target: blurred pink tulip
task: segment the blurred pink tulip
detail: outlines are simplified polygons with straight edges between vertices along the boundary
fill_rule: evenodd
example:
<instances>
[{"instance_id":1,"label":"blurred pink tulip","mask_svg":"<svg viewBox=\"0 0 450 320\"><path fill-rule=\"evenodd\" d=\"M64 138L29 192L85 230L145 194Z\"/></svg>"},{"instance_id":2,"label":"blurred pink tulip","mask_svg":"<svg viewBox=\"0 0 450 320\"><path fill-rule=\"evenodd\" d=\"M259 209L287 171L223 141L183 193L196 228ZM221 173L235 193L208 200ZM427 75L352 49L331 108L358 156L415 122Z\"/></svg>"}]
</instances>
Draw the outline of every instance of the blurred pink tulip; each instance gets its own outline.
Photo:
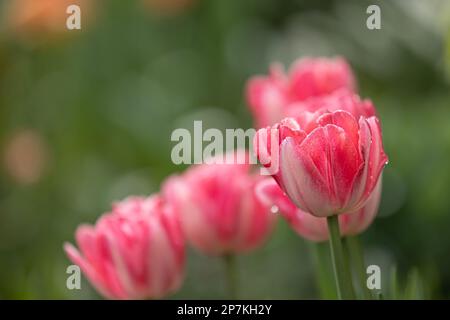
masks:
<instances>
[{"instance_id":1,"label":"blurred pink tulip","mask_svg":"<svg viewBox=\"0 0 450 320\"><path fill-rule=\"evenodd\" d=\"M311 97L315 97L327 95L339 89L344 88L355 91L355 80L351 69L345 59L339 57L334 59L320 58L305 58L298 61L294 64L290 71L290 81L289 92L293 100L301 101Z\"/></svg>"},{"instance_id":2,"label":"blurred pink tulip","mask_svg":"<svg viewBox=\"0 0 450 320\"><path fill-rule=\"evenodd\" d=\"M372 116L376 116L376 111L372 102L368 99L361 100L361 98L356 94L346 89L340 89L328 95L317 97L313 97L305 101L297 102L289 106L288 110L286 112L286 117L291 117L296 118L302 115L305 111L311 113L323 111L328 111L330 112L339 110L343 110L349 112L358 120L360 116L367 118Z\"/></svg>"},{"instance_id":3,"label":"blurred pink tulip","mask_svg":"<svg viewBox=\"0 0 450 320\"><path fill-rule=\"evenodd\" d=\"M257 192L262 201L270 205L276 205L280 213L288 222L295 231L301 236L308 240L316 242L328 241L329 237L327 222L326 218L319 218L301 210L294 205L273 179L270 178L260 182L257 187ZM367 229L374 219L377 213L381 196L381 178L364 207L353 213L348 214L344 213L339 216L340 231L342 236L352 236L360 234Z\"/></svg>"},{"instance_id":4,"label":"blurred pink tulip","mask_svg":"<svg viewBox=\"0 0 450 320\"><path fill-rule=\"evenodd\" d=\"M262 244L272 230L274 216L269 206L263 204L256 195L255 186L263 178L259 175L250 173L250 166L246 164L204 164L189 168L183 175L170 177L163 187L164 196L173 204L180 217L181 225L187 239L194 247L204 253L213 255L237 253L253 249Z\"/></svg>"},{"instance_id":5,"label":"blurred pink tulip","mask_svg":"<svg viewBox=\"0 0 450 320\"><path fill-rule=\"evenodd\" d=\"M282 119L286 111L286 107L291 103L288 95L289 89L288 87L289 83L287 77L284 73L281 65L275 64L270 67L270 72L268 76L254 76L248 81L246 89L247 101L248 104L256 121L256 125L258 128L273 124Z\"/></svg>"},{"instance_id":6,"label":"blurred pink tulip","mask_svg":"<svg viewBox=\"0 0 450 320\"><path fill-rule=\"evenodd\" d=\"M299 102L308 100L310 98L328 95L340 89L345 89L349 92L355 92L355 80L351 69L347 62L342 58L306 58L297 60L290 69L287 75L280 64L271 65L269 76L257 76L253 77L248 81L246 91L247 101L256 120L256 126L260 128L265 126L272 125L288 116L289 110Z\"/></svg>"},{"instance_id":7,"label":"blurred pink tulip","mask_svg":"<svg viewBox=\"0 0 450 320\"><path fill-rule=\"evenodd\" d=\"M148 198L131 197L114 205L112 212L104 215L98 220L95 226L81 225L76 232L76 238L80 252L70 244L64 244L65 251L71 260L80 267L90 281L101 294L108 298L115 299L131 299L160 298L178 289L182 282L184 270L184 242L178 222L172 209L158 196L152 196Z\"/></svg>"},{"instance_id":8,"label":"blurred pink tulip","mask_svg":"<svg viewBox=\"0 0 450 320\"><path fill-rule=\"evenodd\" d=\"M297 119L287 118L272 127L260 129L255 137L255 151L260 161L266 166L273 167L271 173L282 188L297 207L317 217L326 217L337 214L354 212L362 208L374 190L384 166L387 162L387 157L383 151L381 129L377 118L373 116L366 118L361 116L358 122L353 115L345 111L339 110L334 112L320 111L313 113L304 111ZM273 163L278 164L274 170Z\"/></svg>"}]
</instances>

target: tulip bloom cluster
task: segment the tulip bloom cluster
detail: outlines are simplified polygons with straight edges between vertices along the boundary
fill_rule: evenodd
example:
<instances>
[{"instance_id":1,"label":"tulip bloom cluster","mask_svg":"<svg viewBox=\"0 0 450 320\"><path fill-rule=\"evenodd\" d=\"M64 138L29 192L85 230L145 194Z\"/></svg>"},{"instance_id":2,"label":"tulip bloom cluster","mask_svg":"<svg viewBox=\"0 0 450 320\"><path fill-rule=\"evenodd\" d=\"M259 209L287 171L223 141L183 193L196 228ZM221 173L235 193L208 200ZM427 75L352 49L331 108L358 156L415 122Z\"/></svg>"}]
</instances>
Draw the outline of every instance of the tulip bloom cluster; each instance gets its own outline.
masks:
<instances>
[{"instance_id":1,"label":"tulip bloom cluster","mask_svg":"<svg viewBox=\"0 0 450 320\"><path fill-rule=\"evenodd\" d=\"M364 231L375 219L381 195L381 172L388 159L383 150L381 129L375 108L370 100L361 100L356 93L355 77L345 59L310 58L297 61L286 75L278 64L271 67L270 76L260 76L250 79L247 88L248 103L259 128L254 140L255 154L273 177L262 176L255 173L249 164L216 164L209 164L195 165L179 175L174 175L164 180L160 193L147 198L131 197L113 206L112 211L101 217L94 226L80 226L75 235L80 250L66 243L65 249L70 259L79 265L93 285L105 297L119 299L162 298L180 287L184 272L184 251L187 243L202 253L224 257L228 265L234 255L255 249L263 244L271 232L275 219L272 209L276 207L297 233L310 241L319 242L329 240L332 248L338 291L344 297L351 297L351 290L345 290L345 281L351 281L346 271L340 240L340 236L354 236ZM232 158L236 159L242 154L234 153Z\"/></svg>"},{"instance_id":2,"label":"tulip bloom cluster","mask_svg":"<svg viewBox=\"0 0 450 320\"><path fill-rule=\"evenodd\" d=\"M290 82L296 84L286 95L285 100L290 100L284 107L284 119L274 125L260 129L255 138L255 151L262 164L273 169L271 173L280 188L268 181L260 189L261 197L281 208L281 212L299 234L310 240L317 241L327 240L328 236L325 218L332 215L340 215L342 235L354 235L366 229L373 219L377 211L381 190L381 171L387 161L382 145L381 130L374 106L369 100L362 100L353 91L355 87L354 78L346 62L340 58L328 60L321 59L315 60L307 59L298 61L291 72ZM248 87L248 97L255 93L255 88L261 81L273 83L273 78L256 77L250 80ZM302 87L300 79L304 79L306 87L322 88L323 90L308 90L311 94L307 97L302 93L295 92L295 88ZM253 110L258 109L260 115L264 113L264 104L253 105ZM303 74L320 74L320 70L326 70L321 76L307 77ZM327 79L333 83L328 83L323 79Z\"/></svg>"},{"instance_id":3,"label":"tulip bloom cluster","mask_svg":"<svg viewBox=\"0 0 450 320\"><path fill-rule=\"evenodd\" d=\"M254 249L261 245L271 232L275 216L270 210L271 206L260 199L256 193L256 186L263 179L260 175L251 172L250 164L204 164L191 167L182 175L169 177L163 184L162 192L149 198L131 197L114 205L111 212L106 214L99 219L95 226L82 225L77 229L76 238L80 251L69 244L64 245L70 259L81 268L91 282L103 296L115 299L129 299L160 298L175 291L180 286L184 271L184 253L186 241L201 252L210 255L219 255L228 258L232 255Z\"/></svg>"},{"instance_id":4,"label":"tulip bloom cluster","mask_svg":"<svg viewBox=\"0 0 450 320\"><path fill-rule=\"evenodd\" d=\"M255 120L256 126L260 128L274 124L289 115L290 110L297 108L298 104L312 98L324 97L340 89L344 89L353 92L356 86L353 74L349 66L345 60L341 58L330 59L322 58L305 58L294 63L287 75L279 64L272 64L269 76L257 76L250 79L247 85L247 100Z\"/></svg>"},{"instance_id":5,"label":"tulip bloom cluster","mask_svg":"<svg viewBox=\"0 0 450 320\"><path fill-rule=\"evenodd\" d=\"M353 297L351 278L345 261L340 237L357 235L368 227L376 215L381 194L381 172L388 159L383 150L381 128L373 104L368 100L361 100L355 92L354 78L348 65L343 59L307 59L298 61L287 76L277 67L273 67L270 76L252 78L246 88L249 104L255 116L257 125L263 127L257 131L254 143L255 151L261 163L268 168L274 179L259 183L259 193L264 202L277 205L283 215L297 233L309 240L318 241L330 240L339 296L349 298Z\"/></svg>"}]
</instances>

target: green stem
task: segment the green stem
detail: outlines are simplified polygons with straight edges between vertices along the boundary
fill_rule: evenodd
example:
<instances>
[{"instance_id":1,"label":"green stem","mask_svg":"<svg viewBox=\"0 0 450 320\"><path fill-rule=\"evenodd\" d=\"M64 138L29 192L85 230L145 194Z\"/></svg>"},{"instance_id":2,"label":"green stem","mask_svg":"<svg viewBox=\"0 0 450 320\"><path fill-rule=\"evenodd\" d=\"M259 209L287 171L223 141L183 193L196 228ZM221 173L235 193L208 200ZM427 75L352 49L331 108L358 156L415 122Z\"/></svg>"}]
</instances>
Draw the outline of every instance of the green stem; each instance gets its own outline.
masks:
<instances>
[{"instance_id":1,"label":"green stem","mask_svg":"<svg viewBox=\"0 0 450 320\"><path fill-rule=\"evenodd\" d=\"M327 218L328 225L330 236L330 247L336 283L338 294L338 299L354 299L355 295L354 294L353 287L349 270L348 265L345 259L344 254L340 233L338 215L332 215Z\"/></svg>"},{"instance_id":2,"label":"green stem","mask_svg":"<svg viewBox=\"0 0 450 320\"><path fill-rule=\"evenodd\" d=\"M391 268L390 275L390 294L389 298L392 300L396 300L399 299L398 281L397 268L395 265Z\"/></svg>"},{"instance_id":3,"label":"green stem","mask_svg":"<svg viewBox=\"0 0 450 320\"><path fill-rule=\"evenodd\" d=\"M322 299L333 300L337 299L337 294L334 282L333 275L333 270L330 264L331 260L330 259L329 251L326 243L311 243L310 247L312 252L313 260L315 271L317 285Z\"/></svg>"},{"instance_id":4,"label":"green stem","mask_svg":"<svg viewBox=\"0 0 450 320\"><path fill-rule=\"evenodd\" d=\"M234 254L227 254L223 256L225 266L226 280L227 294L228 292L229 299L237 299L237 286L238 284L237 277L236 258Z\"/></svg>"},{"instance_id":5,"label":"green stem","mask_svg":"<svg viewBox=\"0 0 450 320\"><path fill-rule=\"evenodd\" d=\"M363 299L370 300L372 297L370 290L367 288L366 277L366 269L362 247L360 242L357 236L350 237L346 237L345 242L346 248L349 255L358 277L359 281L359 286L362 291L362 295Z\"/></svg>"}]
</instances>

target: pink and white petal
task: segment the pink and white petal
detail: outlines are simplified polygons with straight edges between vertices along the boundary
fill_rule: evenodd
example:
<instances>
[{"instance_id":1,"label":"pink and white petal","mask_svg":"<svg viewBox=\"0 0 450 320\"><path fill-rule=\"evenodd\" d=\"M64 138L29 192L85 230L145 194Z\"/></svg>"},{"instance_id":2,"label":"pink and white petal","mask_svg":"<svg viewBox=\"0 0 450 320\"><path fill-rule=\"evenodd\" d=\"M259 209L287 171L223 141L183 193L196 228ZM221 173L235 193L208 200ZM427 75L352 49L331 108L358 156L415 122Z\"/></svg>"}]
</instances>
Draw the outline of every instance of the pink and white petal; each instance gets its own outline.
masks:
<instances>
[{"instance_id":1,"label":"pink and white petal","mask_svg":"<svg viewBox=\"0 0 450 320\"><path fill-rule=\"evenodd\" d=\"M283 108L285 104L285 95L282 89L277 82L269 78L263 77L255 77L249 80L246 91L247 93L247 100L256 119L257 126L262 127L273 124L282 119L283 113Z\"/></svg>"},{"instance_id":2,"label":"pink and white petal","mask_svg":"<svg viewBox=\"0 0 450 320\"><path fill-rule=\"evenodd\" d=\"M303 211L295 206L276 182L271 179L266 179L259 183L257 189L258 197L264 202L270 205L274 205L278 207L280 213L298 234L308 240L316 242L324 241L328 239L328 231L325 218L319 218L315 217L309 213Z\"/></svg>"},{"instance_id":3,"label":"pink and white petal","mask_svg":"<svg viewBox=\"0 0 450 320\"><path fill-rule=\"evenodd\" d=\"M272 229L276 218L276 215L270 210L272 206L269 204L261 200L257 193L256 186L258 182L254 180L250 189L252 191L247 193L247 197L244 197L243 202L243 210L250 210L242 212L250 212L250 215L241 215L241 220L248 220L243 216L249 216L248 221L244 221L242 230L245 230L244 235L244 242L242 248L245 252L256 247L266 240Z\"/></svg>"},{"instance_id":4,"label":"pink and white petal","mask_svg":"<svg viewBox=\"0 0 450 320\"><path fill-rule=\"evenodd\" d=\"M332 196L331 198L335 199L336 209L340 212L346 209L348 201L351 197L352 188L355 180L362 169L363 163L358 149L352 140L347 133L341 128L331 124L327 124L324 128L327 136L329 150L328 151L328 165L329 163L328 179Z\"/></svg>"},{"instance_id":5,"label":"pink and white petal","mask_svg":"<svg viewBox=\"0 0 450 320\"><path fill-rule=\"evenodd\" d=\"M154 298L160 298L167 294L168 288L172 289L180 284L177 282L173 282L172 279L173 274L179 272L177 258L172 248L170 240L159 220L151 220L148 224L150 234L152 235L149 239L148 266L148 270L150 282L148 289L147 296Z\"/></svg>"},{"instance_id":6,"label":"pink and white petal","mask_svg":"<svg viewBox=\"0 0 450 320\"><path fill-rule=\"evenodd\" d=\"M333 124L343 129L347 137L353 144L355 149L357 149L359 145L359 125L354 116L346 111L339 110L331 113L326 113L320 116L317 121L320 126L325 126L328 124ZM360 156L359 154L356 156Z\"/></svg>"},{"instance_id":7,"label":"pink and white petal","mask_svg":"<svg viewBox=\"0 0 450 320\"><path fill-rule=\"evenodd\" d=\"M272 143L275 143L275 145L279 145L279 141L273 141L279 138L278 128L266 127L268 128L263 128L258 130L254 137L253 145L254 147L254 152L262 165L266 166L270 166L272 159L271 151L272 149Z\"/></svg>"},{"instance_id":8,"label":"pink and white petal","mask_svg":"<svg viewBox=\"0 0 450 320\"><path fill-rule=\"evenodd\" d=\"M81 253L85 256L86 260L90 262L91 264L96 265L100 264L102 258L99 253L96 244L97 239L96 238L96 233L95 228L89 225L83 224L77 228L75 233L75 237L77 244L80 249Z\"/></svg>"},{"instance_id":9,"label":"pink and white petal","mask_svg":"<svg viewBox=\"0 0 450 320\"><path fill-rule=\"evenodd\" d=\"M86 258L82 257L79 251L75 247L68 243L64 243L64 250L71 261L75 264L79 266L81 270L85 275L91 284L100 294L106 298L111 299L125 299L125 293L119 288L110 281L110 277L105 274L107 272L100 272L92 266Z\"/></svg>"},{"instance_id":10,"label":"pink and white petal","mask_svg":"<svg viewBox=\"0 0 450 320\"><path fill-rule=\"evenodd\" d=\"M163 191L169 202L173 204L175 210L180 222L185 237L196 247L207 253L214 254L217 249L221 246L220 242L217 236L215 228L210 219L204 211L204 206L208 206L207 198L199 194L200 187L197 188L195 183L191 187L183 178L177 177L170 177L163 186ZM195 201L196 197L202 198ZM211 203L211 208L213 208Z\"/></svg>"},{"instance_id":11,"label":"pink and white petal","mask_svg":"<svg viewBox=\"0 0 450 320\"><path fill-rule=\"evenodd\" d=\"M322 242L328 240L329 235L328 230L326 218L322 218L316 217L310 214L299 209L297 209L296 213L293 219L289 220L290 223L295 231L300 235L306 239L310 241L317 242Z\"/></svg>"},{"instance_id":12,"label":"pink and white petal","mask_svg":"<svg viewBox=\"0 0 450 320\"><path fill-rule=\"evenodd\" d=\"M381 174L382 169L386 165L388 158L384 152L382 142L381 129L377 118L373 117L366 119L361 117L359 121L360 125L360 141L359 143L364 162L364 166L360 176L356 179L352 194L352 200L353 206L356 210L362 207L375 187Z\"/></svg>"},{"instance_id":13,"label":"pink and white petal","mask_svg":"<svg viewBox=\"0 0 450 320\"><path fill-rule=\"evenodd\" d=\"M268 169L267 173L273 176L280 184L279 160L280 162L280 145L284 139L289 137L295 140L299 145L306 136L305 131L301 130L297 122L292 118L285 118L278 124L270 128L259 129L255 136L253 145L257 156L262 165Z\"/></svg>"},{"instance_id":14,"label":"pink and white petal","mask_svg":"<svg viewBox=\"0 0 450 320\"><path fill-rule=\"evenodd\" d=\"M180 222L172 205L166 205L163 212L160 216L162 226L164 227L174 252L176 256L176 261L179 266L183 266L185 260L185 256L184 239Z\"/></svg>"},{"instance_id":15,"label":"pink and white petal","mask_svg":"<svg viewBox=\"0 0 450 320\"><path fill-rule=\"evenodd\" d=\"M281 176L284 189L293 202L302 209L318 217L322 217L337 213L346 208L347 201L350 197L353 184L356 177L362 166L362 162L359 153L343 129L334 125L327 124L326 126L317 128L306 137L300 145L296 144L292 139L288 138L281 145Z\"/></svg>"},{"instance_id":16,"label":"pink and white petal","mask_svg":"<svg viewBox=\"0 0 450 320\"><path fill-rule=\"evenodd\" d=\"M111 299L120 299L120 296L116 296L105 283L104 279L89 262L85 258L81 256L80 252L72 245L68 243L64 243L64 249L67 255L72 262L73 263L80 267L81 271L83 272L90 282L102 296Z\"/></svg>"},{"instance_id":17,"label":"pink and white petal","mask_svg":"<svg viewBox=\"0 0 450 320\"><path fill-rule=\"evenodd\" d=\"M281 146L281 152L280 167L282 186L289 197L299 208L312 214L319 217L327 216L333 213L332 199L330 199L330 192L327 177L328 164L327 153L327 142L325 133L323 128L318 128L308 135L299 147L291 137L284 140Z\"/></svg>"},{"instance_id":18,"label":"pink and white petal","mask_svg":"<svg viewBox=\"0 0 450 320\"><path fill-rule=\"evenodd\" d=\"M283 216L289 219L294 217L296 210L298 209L276 182L271 178L267 178L258 183L255 191L258 198L269 207L276 206Z\"/></svg>"},{"instance_id":19,"label":"pink and white petal","mask_svg":"<svg viewBox=\"0 0 450 320\"><path fill-rule=\"evenodd\" d=\"M111 259L105 263L106 270L113 273L115 277L109 277L110 281L116 280L125 293L124 297L127 299L139 298L139 293L135 284L134 280L130 274L128 268L126 259L123 254L123 250L121 250L119 243L121 240L119 239L122 235L107 228L105 228L99 231L100 235L104 238L105 242L105 246L109 252Z\"/></svg>"},{"instance_id":20,"label":"pink and white petal","mask_svg":"<svg viewBox=\"0 0 450 320\"><path fill-rule=\"evenodd\" d=\"M368 228L375 218L378 212L379 205L381 197L382 183L382 179L380 178L372 194L371 194L364 207L353 213L339 215L347 220L345 223L341 223L342 230L342 234L351 236L360 234Z\"/></svg>"}]
</instances>

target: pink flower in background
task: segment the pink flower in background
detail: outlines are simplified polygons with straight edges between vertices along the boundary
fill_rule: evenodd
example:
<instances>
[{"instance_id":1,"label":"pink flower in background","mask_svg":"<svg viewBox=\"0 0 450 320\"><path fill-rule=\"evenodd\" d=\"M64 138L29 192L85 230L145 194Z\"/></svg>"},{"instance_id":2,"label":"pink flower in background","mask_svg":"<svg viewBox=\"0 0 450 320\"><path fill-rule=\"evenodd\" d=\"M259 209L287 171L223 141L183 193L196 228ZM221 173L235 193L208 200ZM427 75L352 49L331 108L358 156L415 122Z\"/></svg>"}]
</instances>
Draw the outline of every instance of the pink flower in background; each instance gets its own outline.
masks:
<instances>
[{"instance_id":1,"label":"pink flower in background","mask_svg":"<svg viewBox=\"0 0 450 320\"><path fill-rule=\"evenodd\" d=\"M257 247L262 244L272 230L274 215L270 210L270 206L263 204L256 195L255 186L263 178L258 174L250 174L250 166L246 164L204 164L189 168L183 175L170 177L163 186L163 192L168 201L172 203L180 217L182 228L188 241L197 249L207 254L227 254L247 251Z\"/></svg>"},{"instance_id":2,"label":"pink flower in background","mask_svg":"<svg viewBox=\"0 0 450 320\"><path fill-rule=\"evenodd\" d=\"M345 111L339 110L334 112L320 111L314 113L304 112L296 119L288 118L273 126L258 130L254 143L255 151L260 161L266 166L271 166L274 162L278 163L276 170L271 172L278 183L297 207L317 217L325 217L335 214L354 212L362 208L374 190L384 166L387 162L387 157L383 151L381 129L377 118L373 116L366 118L361 116L358 122L353 115Z\"/></svg>"},{"instance_id":3,"label":"pink flower in background","mask_svg":"<svg viewBox=\"0 0 450 320\"><path fill-rule=\"evenodd\" d=\"M160 298L178 289L182 282L184 267L184 242L178 222L172 209L158 196L152 196L148 198L131 197L114 205L112 212L103 215L97 222L95 226L81 225L76 232L76 240L79 247L79 251L70 244L64 244L65 251L71 260L80 267L90 281L101 294L108 298L117 299L131 299Z\"/></svg>"},{"instance_id":4,"label":"pink flower in background","mask_svg":"<svg viewBox=\"0 0 450 320\"><path fill-rule=\"evenodd\" d=\"M292 100L297 101L305 100L311 97L316 97L330 94L339 89L344 88L354 91L356 86L354 76L350 67L345 59L339 57L334 59L322 58L306 58L299 60L291 67L290 74L289 94Z\"/></svg>"},{"instance_id":5,"label":"pink flower in background","mask_svg":"<svg viewBox=\"0 0 450 320\"><path fill-rule=\"evenodd\" d=\"M300 59L294 63L286 75L281 65L277 64L271 65L269 76L257 76L253 77L248 81L246 91L247 101L255 118L257 127L263 127L274 124L279 121L288 116L289 110L299 102L307 100L311 98L325 96L331 94L337 90L344 89L349 92L354 92L356 87L354 77L351 69L345 59L339 58L308 58Z\"/></svg>"},{"instance_id":6,"label":"pink flower in background","mask_svg":"<svg viewBox=\"0 0 450 320\"><path fill-rule=\"evenodd\" d=\"M294 117L292 118L302 117L304 112L314 113L316 112L344 110L352 114L357 120L360 116L367 118L372 116L376 116L376 110L371 100L367 99L362 100L358 95L346 89L340 89L329 95L310 98L310 99L292 104L286 112L286 117Z\"/></svg>"},{"instance_id":7,"label":"pink flower in background","mask_svg":"<svg viewBox=\"0 0 450 320\"><path fill-rule=\"evenodd\" d=\"M286 111L286 107L290 104L290 100L288 96L289 89L288 86L288 79L283 70L281 65L275 64L270 67L270 72L268 76L257 76L253 77L248 81L246 90L247 102L250 107L258 128L273 124L282 119Z\"/></svg>"},{"instance_id":8,"label":"pink flower in background","mask_svg":"<svg viewBox=\"0 0 450 320\"><path fill-rule=\"evenodd\" d=\"M270 205L276 205L281 214L298 234L308 240L318 242L327 241L329 237L327 222L326 218L319 218L301 210L294 205L273 179L267 179L258 183L257 192L262 201ZM381 196L381 178L364 207L353 213L348 214L344 213L339 216L340 231L342 236L352 236L360 234L367 229L374 219L377 213Z\"/></svg>"}]
</instances>

